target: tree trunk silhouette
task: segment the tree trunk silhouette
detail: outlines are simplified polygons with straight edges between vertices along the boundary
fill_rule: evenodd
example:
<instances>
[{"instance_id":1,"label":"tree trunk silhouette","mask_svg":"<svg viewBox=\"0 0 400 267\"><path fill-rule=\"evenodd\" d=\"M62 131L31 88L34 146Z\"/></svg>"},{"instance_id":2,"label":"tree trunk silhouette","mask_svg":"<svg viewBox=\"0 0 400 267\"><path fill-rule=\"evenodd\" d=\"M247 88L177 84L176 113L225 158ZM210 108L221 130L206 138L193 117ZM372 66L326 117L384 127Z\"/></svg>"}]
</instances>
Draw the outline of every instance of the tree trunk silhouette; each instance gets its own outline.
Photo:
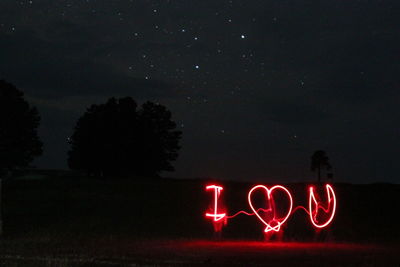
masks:
<instances>
[{"instance_id":1,"label":"tree trunk silhouette","mask_svg":"<svg viewBox=\"0 0 400 267\"><path fill-rule=\"evenodd\" d=\"M321 169L331 170L331 166L329 162L329 158L326 156L326 152L322 150L318 150L314 152L311 158L311 171L315 172L316 170L317 172L318 183L321 183Z\"/></svg>"},{"instance_id":2,"label":"tree trunk silhouette","mask_svg":"<svg viewBox=\"0 0 400 267\"><path fill-rule=\"evenodd\" d=\"M321 168L322 167L318 166L318 180L319 184L321 181Z\"/></svg>"}]
</instances>

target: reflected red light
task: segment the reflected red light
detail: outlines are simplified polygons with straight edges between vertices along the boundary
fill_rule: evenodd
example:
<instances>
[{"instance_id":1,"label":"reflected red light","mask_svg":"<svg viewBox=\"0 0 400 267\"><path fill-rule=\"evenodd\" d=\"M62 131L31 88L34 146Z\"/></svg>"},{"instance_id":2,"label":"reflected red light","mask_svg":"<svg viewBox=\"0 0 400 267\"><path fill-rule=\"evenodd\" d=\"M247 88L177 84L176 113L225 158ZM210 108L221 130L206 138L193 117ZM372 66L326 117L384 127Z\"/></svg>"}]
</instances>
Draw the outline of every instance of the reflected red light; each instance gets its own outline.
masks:
<instances>
[{"instance_id":1,"label":"reflected red light","mask_svg":"<svg viewBox=\"0 0 400 267\"><path fill-rule=\"evenodd\" d=\"M280 229L282 224L284 224L291 214L293 205L293 200L291 194L288 189L280 185L276 185L269 189L265 186L261 185L256 185L249 191L248 196L248 202L251 208L254 213L258 218L266 227L264 232L268 232L273 231L278 232ZM268 211L273 211L273 219L268 222L265 221L254 207L252 203L251 197L253 192L258 189L262 189L266 191L267 195L266 194L269 208ZM283 190L289 198L290 206L285 217L283 218L276 218L276 211L275 202L273 198L273 194L271 193L275 190ZM276 225L272 226L271 225L272 222L276 223Z\"/></svg>"},{"instance_id":2,"label":"reflected red light","mask_svg":"<svg viewBox=\"0 0 400 267\"><path fill-rule=\"evenodd\" d=\"M226 215L226 213L222 213L218 214L218 200L223 189L223 187L215 185L208 185L210 186L206 186L206 190L214 190L214 213L206 213L205 216L208 217L212 217L215 223L223 219Z\"/></svg>"},{"instance_id":3,"label":"reflected red light","mask_svg":"<svg viewBox=\"0 0 400 267\"><path fill-rule=\"evenodd\" d=\"M318 201L315 195L314 191L314 187L312 186L309 187L309 209L308 214L309 212L310 219L313 225L318 228L323 228L329 225L332 221L334 217L336 210L336 197L333 188L328 184L326 185L326 189L328 200L328 207L326 208ZM320 209L324 211L325 213L329 213L331 210L331 215L325 223L321 223L317 222L317 217Z\"/></svg>"}]
</instances>

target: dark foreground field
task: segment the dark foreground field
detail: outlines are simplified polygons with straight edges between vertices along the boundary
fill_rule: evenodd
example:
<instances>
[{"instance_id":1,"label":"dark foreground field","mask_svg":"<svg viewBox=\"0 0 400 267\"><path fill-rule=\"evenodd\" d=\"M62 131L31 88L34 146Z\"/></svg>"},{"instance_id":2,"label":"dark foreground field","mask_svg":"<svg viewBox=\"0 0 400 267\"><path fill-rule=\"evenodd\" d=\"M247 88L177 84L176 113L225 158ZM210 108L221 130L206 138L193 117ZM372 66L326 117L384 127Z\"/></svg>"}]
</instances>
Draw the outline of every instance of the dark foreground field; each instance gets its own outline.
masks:
<instances>
[{"instance_id":1,"label":"dark foreground field","mask_svg":"<svg viewBox=\"0 0 400 267\"><path fill-rule=\"evenodd\" d=\"M205 181L197 180L150 179L137 181L121 180L103 180L74 177L49 177L36 180L15 180L5 182L3 190L3 211L4 235L0 241L0 266L211 266L263 266L400 266L400 234L398 223L399 200L400 186L387 184L361 185L337 184L338 208L337 216L329 232L316 235L303 211L298 211L288 220L283 239L279 242L263 242L262 227L255 217L242 216L230 221L224 229L221 239L214 240L210 222L202 216L211 199L210 194L204 191ZM225 182L225 202L232 213L241 209L248 210L246 196L252 184ZM306 184L291 184L287 185L296 197L297 204L306 204Z\"/></svg>"},{"instance_id":2,"label":"dark foreground field","mask_svg":"<svg viewBox=\"0 0 400 267\"><path fill-rule=\"evenodd\" d=\"M0 256L0 263L4 266L296 266L399 266L398 247L392 246L337 243L272 243L249 241L206 241L196 240L192 241L174 240L129 240L118 238L107 238L105 239L87 239L55 241L47 240L38 240L34 242L26 240L14 240L20 243L17 247L6 249Z\"/></svg>"}]
</instances>

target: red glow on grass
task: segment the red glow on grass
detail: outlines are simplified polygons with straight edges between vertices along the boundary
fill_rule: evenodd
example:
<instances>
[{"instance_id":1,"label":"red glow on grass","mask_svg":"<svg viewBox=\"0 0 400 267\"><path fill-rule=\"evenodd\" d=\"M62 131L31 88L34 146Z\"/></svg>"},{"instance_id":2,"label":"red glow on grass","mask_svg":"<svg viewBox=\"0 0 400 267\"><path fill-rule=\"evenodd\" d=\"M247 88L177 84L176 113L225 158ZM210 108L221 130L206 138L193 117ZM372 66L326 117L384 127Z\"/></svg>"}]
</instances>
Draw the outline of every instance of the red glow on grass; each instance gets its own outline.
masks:
<instances>
[{"instance_id":1,"label":"red glow on grass","mask_svg":"<svg viewBox=\"0 0 400 267\"><path fill-rule=\"evenodd\" d=\"M332 221L336 211L336 197L333 188L328 184L326 185L326 189L328 200L328 205L326 209L323 205L322 205L320 201L317 200L318 196L314 193L314 187L310 186L309 189L309 212L310 219L313 225L318 228L323 228L329 225ZM319 213L319 210L322 210L326 215L330 212L332 213L331 214L327 220L323 223L319 223L317 217Z\"/></svg>"},{"instance_id":2,"label":"red glow on grass","mask_svg":"<svg viewBox=\"0 0 400 267\"><path fill-rule=\"evenodd\" d=\"M251 250L256 251L256 249L266 250L269 251L274 249L281 250L298 250L311 251L320 250L324 251L331 250L356 250L373 249L379 247L373 244L361 244L347 243L325 242L271 242L253 241L243 240L221 241L197 240L193 241L185 241L185 247L210 248L232 249L233 250L235 249L243 251Z\"/></svg>"}]
</instances>

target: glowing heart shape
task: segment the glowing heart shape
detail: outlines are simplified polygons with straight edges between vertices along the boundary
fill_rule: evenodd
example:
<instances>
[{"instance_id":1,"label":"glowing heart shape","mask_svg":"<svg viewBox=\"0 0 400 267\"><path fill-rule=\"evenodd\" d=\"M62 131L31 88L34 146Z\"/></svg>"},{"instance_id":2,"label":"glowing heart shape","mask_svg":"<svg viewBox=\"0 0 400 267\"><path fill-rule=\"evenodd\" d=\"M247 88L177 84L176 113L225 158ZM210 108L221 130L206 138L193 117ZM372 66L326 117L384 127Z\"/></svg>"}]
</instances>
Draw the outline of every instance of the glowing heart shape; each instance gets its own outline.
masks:
<instances>
[{"instance_id":1,"label":"glowing heart shape","mask_svg":"<svg viewBox=\"0 0 400 267\"><path fill-rule=\"evenodd\" d=\"M273 231L277 232L279 231L282 224L288 219L291 214L293 205L293 200L289 190L282 186L281 185L277 185L270 188L270 189L265 186L261 185L257 185L250 190L248 194L248 201L251 208L254 213L259 219L266 227L265 232ZM263 219L258 212L254 207L252 203L252 193L257 190L260 190L258 189L262 189L266 191L269 204L270 204L270 208L275 209L275 205L271 205L271 199L273 203L273 198L272 194L274 190L281 190L286 193L290 202L290 207L286 215L283 219L274 219L276 218L272 219L277 222L277 225L273 226L272 226Z\"/></svg>"}]
</instances>

